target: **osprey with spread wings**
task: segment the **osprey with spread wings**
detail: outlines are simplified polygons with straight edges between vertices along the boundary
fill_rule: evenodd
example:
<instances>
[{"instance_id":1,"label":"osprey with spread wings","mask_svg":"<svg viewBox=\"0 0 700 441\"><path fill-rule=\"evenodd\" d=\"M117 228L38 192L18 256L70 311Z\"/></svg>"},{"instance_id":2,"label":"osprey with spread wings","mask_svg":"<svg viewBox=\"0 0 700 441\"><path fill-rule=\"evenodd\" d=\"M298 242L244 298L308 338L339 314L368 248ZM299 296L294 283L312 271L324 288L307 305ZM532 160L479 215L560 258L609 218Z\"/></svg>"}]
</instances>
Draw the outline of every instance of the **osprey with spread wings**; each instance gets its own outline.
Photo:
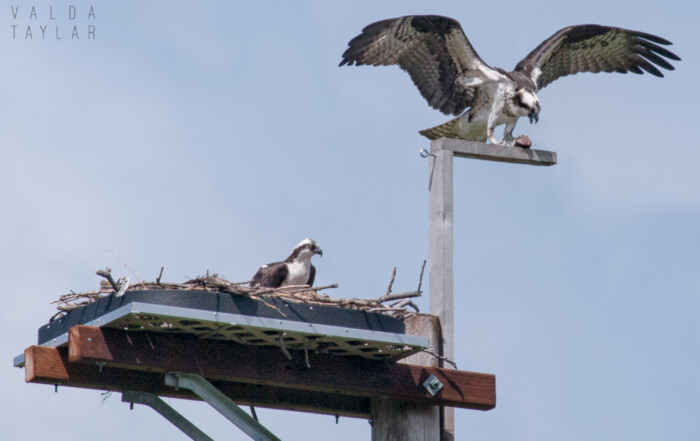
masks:
<instances>
[{"instance_id":1,"label":"osprey with spread wings","mask_svg":"<svg viewBox=\"0 0 700 441\"><path fill-rule=\"evenodd\" d=\"M680 57L659 45L671 45L669 41L654 35L613 27L594 25L578 25L561 29L534 49L509 72L499 68L492 68L480 58L466 37L459 23L451 18L430 15L426 16L408 16L376 22L365 27L361 34L351 40L339 65L388 65L397 64L408 73L429 105L446 114L461 115L443 124L419 132L430 139L445 137L498 144L512 143L515 139L512 133L519 117L528 116L531 123L539 120L540 104L536 92L560 77L581 72L612 72L641 74L645 71L660 78L664 76L657 67L675 70L667 59L679 61ZM504 139L499 141L494 135L494 127L505 124Z\"/></svg>"}]
</instances>

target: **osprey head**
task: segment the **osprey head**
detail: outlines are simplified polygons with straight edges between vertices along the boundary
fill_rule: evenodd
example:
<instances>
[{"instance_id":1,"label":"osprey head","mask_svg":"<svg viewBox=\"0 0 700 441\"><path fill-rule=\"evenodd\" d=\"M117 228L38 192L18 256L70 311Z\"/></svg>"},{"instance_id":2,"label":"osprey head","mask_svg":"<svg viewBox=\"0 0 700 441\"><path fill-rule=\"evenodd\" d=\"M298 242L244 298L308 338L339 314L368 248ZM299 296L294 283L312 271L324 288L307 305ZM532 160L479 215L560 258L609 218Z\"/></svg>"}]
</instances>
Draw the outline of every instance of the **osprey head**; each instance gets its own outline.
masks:
<instances>
[{"instance_id":1,"label":"osprey head","mask_svg":"<svg viewBox=\"0 0 700 441\"><path fill-rule=\"evenodd\" d=\"M516 93L516 97L515 102L527 115L531 123L537 123L539 119L540 105L538 97L533 91L526 88L521 88Z\"/></svg>"},{"instance_id":2,"label":"osprey head","mask_svg":"<svg viewBox=\"0 0 700 441\"><path fill-rule=\"evenodd\" d=\"M290 258L309 258L316 254L322 255L323 253L317 242L311 239L305 239L298 244L294 249L291 254Z\"/></svg>"}]
</instances>

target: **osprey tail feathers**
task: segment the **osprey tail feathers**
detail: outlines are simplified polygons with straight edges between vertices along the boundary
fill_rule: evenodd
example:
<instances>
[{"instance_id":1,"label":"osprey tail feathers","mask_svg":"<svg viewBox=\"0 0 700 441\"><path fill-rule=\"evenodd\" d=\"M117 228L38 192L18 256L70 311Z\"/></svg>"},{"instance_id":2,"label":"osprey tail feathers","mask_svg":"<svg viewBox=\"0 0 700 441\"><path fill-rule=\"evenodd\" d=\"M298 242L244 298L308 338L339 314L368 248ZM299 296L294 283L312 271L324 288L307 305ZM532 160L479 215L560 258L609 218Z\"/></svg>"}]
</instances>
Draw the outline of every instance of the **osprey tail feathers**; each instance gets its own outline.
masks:
<instances>
[{"instance_id":1,"label":"osprey tail feathers","mask_svg":"<svg viewBox=\"0 0 700 441\"><path fill-rule=\"evenodd\" d=\"M459 121L459 116L443 124L427 129L419 131L420 134L426 137L431 140L439 139L443 137L448 138L461 138L459 135L459 130L460 126Z\"/></svg>"}]
</instances>

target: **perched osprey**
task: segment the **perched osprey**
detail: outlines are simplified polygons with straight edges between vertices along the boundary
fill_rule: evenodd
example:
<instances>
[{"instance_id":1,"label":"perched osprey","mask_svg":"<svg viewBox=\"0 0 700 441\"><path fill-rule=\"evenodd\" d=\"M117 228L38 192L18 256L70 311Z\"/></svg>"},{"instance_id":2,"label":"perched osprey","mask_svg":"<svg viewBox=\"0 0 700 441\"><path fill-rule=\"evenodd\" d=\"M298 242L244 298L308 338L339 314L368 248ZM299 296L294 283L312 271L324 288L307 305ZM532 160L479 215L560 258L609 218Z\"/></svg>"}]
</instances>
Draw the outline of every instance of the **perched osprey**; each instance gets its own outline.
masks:
<instances>
[{"instance_id":1,"label":"perched osprey","mask_svg":"<svg viewBox=\"0 0 700 441\"><path fill-rule=\"evenodd\" d=\"M386 65L397 64L408 73L429 105L446 114L462 115L444 124L419 132L430 139L448 137L484 142L488 139L493 144L505 144L514 142L513 130L519 117L528 116L531 122L539 120L540 104L536 92L560 77L581 72L612 72L641 74L645 71L659 77L664 77L656 66L671 70L675 68L665 59L680 60L679 56L658 45L671 45L669 41L651 34L600 25L580 25L563 28L543 42L518 63L512 72L490 67L479 57L456 20L440 16L407 16L376 22L365 27L361 34L352 39L339 65ZM505 124L504 139L499 141L494 137L494 127Z\"/></svg>"},{"instance_id":2,"label":"perched osprey","mask_svg":"<svg viewBox=\"0 0 700 441\"><path fill-rule=\"evenodd\" d=\"M315 278L315 268L310 261L312 256L316 254L323 255L322 251L316 242L310 239L305 239L296 246L288 258L281 262L276 262L261 266L253 277L250 286L253 287L263 287L276 288L289 285L307 285L312 286Z\"/></svg>"}]
</instances>

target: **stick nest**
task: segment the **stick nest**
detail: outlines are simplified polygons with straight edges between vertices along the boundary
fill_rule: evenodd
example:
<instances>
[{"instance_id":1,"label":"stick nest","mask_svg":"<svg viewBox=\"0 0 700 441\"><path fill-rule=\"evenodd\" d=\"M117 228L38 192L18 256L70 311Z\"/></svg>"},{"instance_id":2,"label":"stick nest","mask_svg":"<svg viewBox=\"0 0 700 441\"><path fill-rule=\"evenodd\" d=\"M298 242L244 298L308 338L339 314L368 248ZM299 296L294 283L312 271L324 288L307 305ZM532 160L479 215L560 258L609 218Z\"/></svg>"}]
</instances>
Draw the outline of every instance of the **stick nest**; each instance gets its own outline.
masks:
<instances>
[{"instance_id":1,"label":"stick nest","mask_svg":"<svg viewBox=\"0 0 700 441\"><path fill-rule=\"evenodd\" d=\"M319 291L336 288L338 284L315 287L303 285L274 288L250 287L248 282L231 282L216 274L200 276L182 283L167 283L161 281L163 267L155 282L145 282L140 280L132 285L128 277L123 277L115 281L112 276L110 267L95 273L103 278L97 291L78 293L72 291L53 302L58 310L51 318L50 322L66 315L71 311L113 294L121 296L130 291L157 290L198 291L217 293L227 293L255 298L265 302L265 299L278 299L286 301L342 307L386 314L402 319L419 311L418 307L410 298L421 296L422 281L425 265L425 260L421 269L419 284L416 290L392 295L391 290L396 273L394 267L389 285L384 295L375 298L365 299L351 298L353 299L334 298ZM411 306L412 310L406 308Z\"/></svg>"}]
</instances>

